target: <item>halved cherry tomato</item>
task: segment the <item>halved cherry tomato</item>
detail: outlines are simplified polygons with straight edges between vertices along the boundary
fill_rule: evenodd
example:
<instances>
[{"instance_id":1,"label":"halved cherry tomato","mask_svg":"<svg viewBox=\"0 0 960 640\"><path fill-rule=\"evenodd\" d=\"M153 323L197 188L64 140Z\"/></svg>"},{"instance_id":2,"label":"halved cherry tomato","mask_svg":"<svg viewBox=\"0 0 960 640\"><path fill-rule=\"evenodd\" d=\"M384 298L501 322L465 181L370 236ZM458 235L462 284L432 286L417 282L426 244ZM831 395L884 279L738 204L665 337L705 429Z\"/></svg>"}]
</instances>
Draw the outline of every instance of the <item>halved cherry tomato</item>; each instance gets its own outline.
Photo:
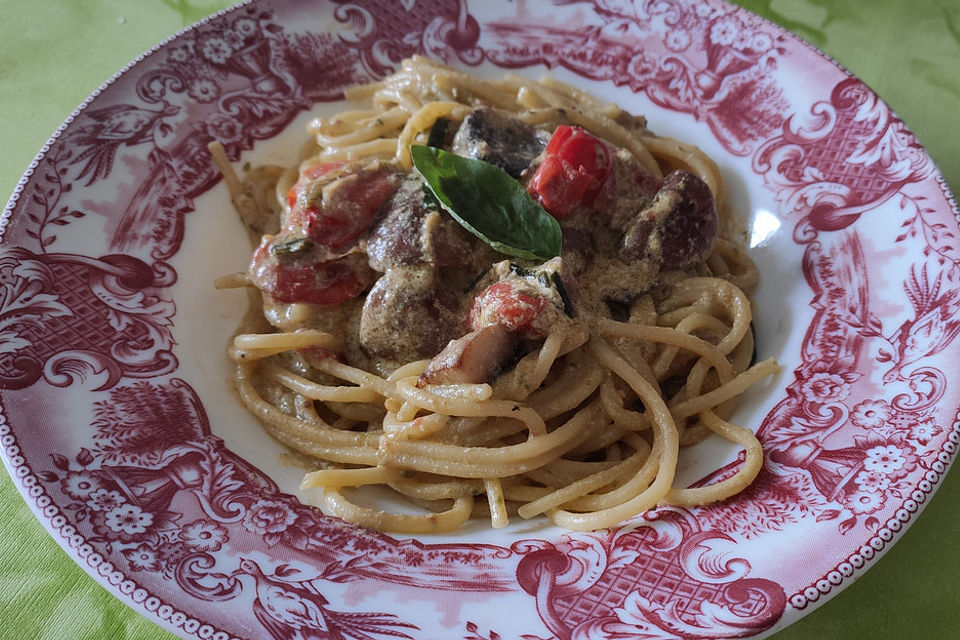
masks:
<instances>
[{"instance_id":1,"label":"halved cherry tomato","mask_svg":"<svg viewBox=\"0 0 960 640\"><path fill-rule=\"evenodd\" d=\"M508 282L498 282L489 286L474 298L468 316L469 329L476 330L491 324L499 324L510 331L521 331L528 328L535 319L546 307L548 303L544 298L518 291Z\"/></svg>"},{"instance_id":2,"label":"halved cherry tomato","mask_svg":"<svg viewBox=\"0 0 960 640\"><path fill-rule=\"evenodd\" d=\"M285 303L309 303L319 305L337 305L345 301L356 297L362 293L366 285L351 266L341 261L334 261L315 263L306 261L300 262L283 262L270 255L268 242L263 242L254 254L252 270L255 285L278 301Z\"/></svg>"},{"instance_id":3,"label":"halved cherry tomato","mask_svg":"<svg viewBox=\"0 0 960 640\"><path fill-rule=\"evenodd\" d=\"M550 214L561 220L579 205L590 206L601 192L609 187L614 178L613 155L608 145L580 127L561 125L554 132L545 150L543 161L527 185L527 190Z\"/></svg>"},{"instance_id":4,"label":"halved cherry tomato","mask_svg":"<svg viewBox=\"0 0 960 640\"><path fill-rule=\"evenodd\" d=\"M313 164L301 167L298 180L289 190L287 196L287 200L290 207L294 207L298 199L308 185L322 176L334 170L341 168L346 163L342 162L318 162Z\"/></svg>"},{"instance_id":5,"label":"halved cherry tomato","mask_svg":"<svg viewBox=\"0 0 960 640\"><path fill-rule=\"evenodd\" d=\"M322 201L308 201L306 195L312 183L327 174L342 167L344 163L333 162L311 165L303 169L297 182L287 194L291 210L288 227L298 228L321 245L333 248L339 247L354 239L367 229L384 201L395 191L398 182L395 172L383 167L359 170L336 178L323 188Z\"/></svg>"}]
</instances>

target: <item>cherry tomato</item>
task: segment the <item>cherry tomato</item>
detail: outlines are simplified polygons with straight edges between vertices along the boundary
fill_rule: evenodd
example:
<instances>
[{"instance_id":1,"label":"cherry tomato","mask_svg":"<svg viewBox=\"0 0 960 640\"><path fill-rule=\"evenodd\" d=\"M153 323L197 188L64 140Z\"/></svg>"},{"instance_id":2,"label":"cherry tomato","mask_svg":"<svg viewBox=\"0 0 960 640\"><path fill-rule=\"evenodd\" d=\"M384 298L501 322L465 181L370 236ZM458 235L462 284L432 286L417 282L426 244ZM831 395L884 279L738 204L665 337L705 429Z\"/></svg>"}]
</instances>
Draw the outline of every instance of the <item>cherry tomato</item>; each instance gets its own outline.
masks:
<instances>
[{"instance_id":1,"label":"cherry tomato","mask_svg":"<svg viewBox=\"0 0 960 640\"><path fill-rule=\"evenodd\" d=\"M270 255L268 242L264 242L254 254L252 270L255 284L279 302L288 303L309 303L319 305L336 305L360 295L366 287L362 280L350 265L340 261L314 263L306 261L300 262L283 262Z\"/></svg>"},{"instance_id":2,"label":"cherry tomato","mask_svg":"<svg viewBox=\"0 0 960 640\"><path fill-rule=\"evenodd\" d=\"M301 167L299 177L297 181L289 190L287 196L287 200L290 207L294 207L299 197L304 191L309 184L324 175L343 166L345 162L318 162L313 164Z\"/></svg>"},{"instance_id":3,"label":"cherry tomato","mask_svg":"<svg viewBox=\"0 0 960 640\"><path fill-rule=\"evenodd\" d=\"M548 212L558 219L565 217L578 205L591 206L602 191L609 188L614 177L613 155L608 145L580 127L561 125L554 132L545 150L543 161L528 184L527 190Z\"/></svg>"},{"instance_id":4,"label":"cherry tomato","mask_svg":"<svg viewBox=\"0 0 960 640\"><path fill-rule=\"evenodd\" d=\"M322 202L316 199L308 202L307 195L313 182L329 173L342 167L344 163L333 162L311 165L303 169L297 182L288 193L291 215L287 226L300 230L320 244L332 248L340 247L354 239L367 229L383 203L397 188L396 174L387 168L363 169L337 177L323 189Z\"/></svg>"},{"instance_id":5,"label":"cherry tomato","mask_svg":"<svg viewBox=\"0 0 960 640\"><path fill-rule=\"evenodd\" d=\"M476 330L490 324L498 324L511 331L519 331L529 328L531 324L546 307L548 303L544 298L518 291L507 282L499 282L491 285L474 298L468 316L468 320L471 330Z\"/></svg>"}]
</instances>

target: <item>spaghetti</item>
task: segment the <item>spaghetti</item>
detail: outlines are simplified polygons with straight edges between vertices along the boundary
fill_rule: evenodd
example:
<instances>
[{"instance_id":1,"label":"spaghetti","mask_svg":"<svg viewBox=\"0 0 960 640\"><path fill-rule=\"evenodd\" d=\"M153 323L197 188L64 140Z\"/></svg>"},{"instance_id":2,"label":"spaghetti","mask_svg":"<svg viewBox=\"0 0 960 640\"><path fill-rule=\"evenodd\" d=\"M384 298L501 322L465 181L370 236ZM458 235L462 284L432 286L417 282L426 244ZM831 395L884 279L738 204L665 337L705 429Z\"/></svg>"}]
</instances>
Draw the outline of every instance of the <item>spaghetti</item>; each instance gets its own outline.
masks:
<instances>
[{"instance_id":1,"label":"spaghetti","mask_svg":"<svg viewBox=\"0 0 960 640\"><path fill-rule=\"evenodd\" d=\"M310 138L297 168L257 167L238 177L219 146L210 147L256 248L249 272L220 278L218 288L248 287L252 308L229 348L239 397L276 440L314 461L302 484L326 512L363 526L393 532L423 533L456 530L475 514L485 511L494 527L543 515L569 530L592 530L611 526L661 504L702 505L734 495L752 482L762 463L761 446L751 431L727 421L742 392L778 369L773 359L754 363L749 292L759 277L751 260L731 238L722 175L713 161L693 146L651 133L644 119L554 80L483 79L415 57L383 81L349 90L346 97L364 106L310 123ZM746 459L731 476L707 486L674 488L679 449L713 435L744 449ZM385 488L417 509L363 506L370 487Z\"/></svg>"}]
</instances>

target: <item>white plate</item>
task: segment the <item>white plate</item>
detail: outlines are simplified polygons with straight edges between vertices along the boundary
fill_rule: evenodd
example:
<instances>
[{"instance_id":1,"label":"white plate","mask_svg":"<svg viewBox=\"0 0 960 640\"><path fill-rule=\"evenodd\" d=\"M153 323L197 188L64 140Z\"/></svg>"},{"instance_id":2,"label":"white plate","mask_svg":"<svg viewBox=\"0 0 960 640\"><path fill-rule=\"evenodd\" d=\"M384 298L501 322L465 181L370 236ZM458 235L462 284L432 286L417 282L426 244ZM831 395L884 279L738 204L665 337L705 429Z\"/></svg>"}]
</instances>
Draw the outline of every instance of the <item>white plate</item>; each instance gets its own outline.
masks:
<instances>
[{"instance_id":1,"label":"white plate","mask_svg":"<svg viewBox=\"0 0 960 640\"><path fill-rule=\"evenodd\" d=\"M908 130L865 86L797 38L742 10L719 2L647 3L648 10L615 3L464 3L369 0L307 7L292 1L249 4L220 14L159 46L102 87L77 111L32 164L5 211L0 249L0 381L4 419L0 440L11 475L47 529L91 575L141 612L186 638L298 638L303 625L336 629L346 637L675 638L764 636L792 622L851 582L890 546L928 500L956 453L960 389L946 374L957 355L960 260L956 206L932 163ZM519 522L495 532L480 524L446 537L400 538L357 530L298 502L299 471L280 463L281 450L231 397L224 346L244 305L240 294L212 290L213 277L244 268L247 244L204 145L216 136L239 162L291 162L310 113L336 111L342 88L387 73L416 52L487 76L511 71L538 77L548 66L556 76L647 115L653 130L697 143L718 161L751 231L752 255L761 268L756 323L759 351L782 362L784 374L751 394L735 420L757 428L768 455L759 481L735 500L701 509L659 509L613 531L571 535L538 522ZM681 477L692 482L734 462L735 451L703 444L692 455Z\"/></svg>"}]
</instances>

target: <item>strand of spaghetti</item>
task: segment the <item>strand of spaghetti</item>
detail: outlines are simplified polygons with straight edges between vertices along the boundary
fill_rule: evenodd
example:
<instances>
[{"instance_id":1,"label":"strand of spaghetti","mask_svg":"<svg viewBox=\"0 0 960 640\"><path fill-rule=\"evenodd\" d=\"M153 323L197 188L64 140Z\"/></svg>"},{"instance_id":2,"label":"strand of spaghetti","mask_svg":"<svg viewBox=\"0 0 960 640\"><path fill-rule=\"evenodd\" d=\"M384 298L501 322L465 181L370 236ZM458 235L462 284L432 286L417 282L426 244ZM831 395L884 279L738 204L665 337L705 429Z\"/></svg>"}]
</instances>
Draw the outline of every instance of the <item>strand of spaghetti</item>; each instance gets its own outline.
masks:
<instances>
[{"instance_id":1,"label":"strand of spaghetti","mask_svg":"<svg viewBox=\"0 0 960 640\"><path fill-rule=\"evenodd\" d=\"M579 532L612 526L655 506L671 488L676 469L679 445L674 420L658 391L624 360L608 345L594 338L589 344L591 352L598 360L631 386L643 402L647 413L652 415L654 447L659 443L657 454L658 466L654 479L646 489L623 503L587 514L577 513L559 509L550 510L550 517L557 524Z\"/></svg>"},{"instance_id":2,"label":"strand of spaghetti","mask_svg":"<svg viewBox=\"0 0 960 640\"><path fill-rule=\"evenodd\" d=\"M749 257L744 250L734 243L722 237L718 237L715 242L713 255L722 260L728 272L723 277L745 292L753 288L759 280L759 272L754 262Z\"/></svg>"},{"instance_id":3,"label":"strand of spaghetti","mask_svg":"<svg viewBox=\"0 0 960 640\"><path fill-rule=\"evenodd\" d=\"M393 138L382 138L321 152L316 156L323 161L350 161L375 157L385 159L395 155L397 140Z\"/></svg>"},{"instance_id":4,"label":"strand of spaghetti","mask_svg":"<svg viewBox=\"0 0 960 640\"><path fill-rule=\"evenodd\" d=\"M568 121L564 111L555 107L537 108L530 104L520 103L529 109L518 114L517 117L528 124L535 125L543 124L549 122L561 122ZM522 88L523 92L533 96L525 88ZM521 101L520 95L518 92L518 101Z\"/></svg>"},{"instance_id":5,"label":"strand of spaghetti","mask_svg":"<svg viewBox=\"0 0 960 640\"><path fill-rule=\"evenodd\" d=\"M523 399L540 386L546 378L554 364L566 338L561 331L555 331L548 334L540 349L524 358L509 372L497 380L495 392L497 398L506 398L518 400Z\"/></svg>"},{"instance_id":6,"label":"strand of spaghetti","mask_svg":"<svg viewBox=\"0 0 960 640\"><path fill-rule=\"evenodd\" d=\"M640 373L643 377L656 386L660 385L647 359L647 353L653 345L623 338L618 338L613 341L618 350L627 362ZM642 326L650 326L643 322L635 322L631 319L630 323Z\"/></svg>"},{"instance_id":7,"label":"strand of spaghetti","mask_svg":"<svg viewBox=\"0 0 960 640\"><path fill-rule=\"evenodd\" d=\"M388 398L396 396L395 384L380 377L355 367L341 363L333 358L324 358L314 366L320 371L354 384L375 391L380 395Z\"/></svg>"},{"instance_id":8,"label":"strand of spaghetti","mask_svg":"<svg viewBox=\"0 0 960 640\"><path fill-rule=\"evenodd\" d=\"M357 122L354 128L335 135L331 135L318 132L315 137L317 144L326 147L340 147L353 145L383 137L386 133L398 129L407 121L409 114L401 107L395 107L382 113L375 114L366 120Z\"/></svg>"},{"instance_id":9,"label":"strand of spaghetti","mask_svg":"<svg viewBox=\"0 0 960 640\"><path fill-rule=\"evenodd\" d=\"M503 528L507 525L509 521L506 509L503 490L498 478L485 478L483 482L490 512L491 524L492 528L497 529Z\"/></svg>"},{"instance_id":10,"label":"strand of spaghetti","mask_svg":"<svg viewBox=\"0 0 960 640\"><path fill-rule=\"evenodd\" d=\"M729 322L729 332L714 346L724 355L729 354L742 340L749 331L752 314L750 303L743 292L728 281L716 278L690 278L676 287L674 292L660 303L665 312L658 315L658 325L676 326L687 316L697 313L716 313L718 308L723 310Z\"/></svg>"},{"instance_id":11,"label":"strand of spaghetti","mask_svg":"<svg viewBox=\"0 0 960 640\"><path fill-rule=\"evenodd\" d=\"M387 414L383 423L385 437L408 439L421 439L434 434L445 429L449 421L449 417L441 414L431 414L408 421L397 420L393 414Z\"/></svg>"},{"instance_id":12,"label":"strand of spaghetti","mask_svg":"<svg viewBox=\"0 0 960 640\"><path fill-rule=\"evenodd\" d=\"M457 97L457 90L468 92L486 103L505 110L516 110L516 104L514 94L494 85L493 83L426 58L416 55L410 59L410 63L405 69L424 79L429 77L435 87L451 98Z\"/></svg>"},{"instance_id":13,"label":"strand of spaghetti","mask_svg":"<svg viewBox=\"0 0 960 640\"><path fill-rule=\"evenodd\" d=\"M563 507L569 511L589 513L611 508L624 503L639 495L649 487L658 474L660 463L660 452L662 448L662 441L654 440L650 452L637 472L619 485L607 492L598 494L588 494L572 500Z\"/></svg>"},{"instance_id":14,"label":"strand of spaghetti","mask_svg":"<svg viewBox=\"0 0 960 640\"><path fill-rule=\"evenodd\" d=\"M731 365L720 351L713 345L684 331L671 328L641 325L601 318L597 322L598 329L606 335L631 338L640 341L655 342L675 346L694 353L705 359L719 372L732 375Z\"/></svg>"},{"instance_id":15,"label":"strand of spaghetti","mask_svg":"<svg viewBox=\"0 0 960 640\"><path fill-rule=\"evenodd\" d=\"M296 417L300 420L306 423L319 426L322 428L326 426L326 422L322 419L316 409L315 403L311 400L300 395L294 395L294 408ZM331 427L336 429L337 427Z\"/></svg>"},{"instance_id":16,"label":"strand of spaghetti","mask_svg":"<svg viewBox=\"0 0 960 640\"><path fill-rule=\"evenodd\" d=\"M743 371L747 369L754 358L755 342L753 331L751 330L746 333L741 341L728 357L735 370L739 371Z\"/></svg>"},{"instance_id":17,"label":"strand of spaghetti","mask_svg":"<svg viewBox=\"0 0 960 640\"><path fill-rule=\"evenodd\" d=\"M326 401L323 406L330 411L340 416L348 418L357 422L367 423L371 429L375 430L375 426L383 420L385 415L385 411L383 407L376 404L354 403L344 403L333 401Z\"/></svg>"},{"instance_id":18,"label":"strand of spaghetti","mask_svg":"<svg viewBox=\"0 0 960 640\"><path fill-rule=\"evenodd\" d=\"M264 427L272 437L291 448L306 454L334 462L361 464L372 466L377 464L379 434L334 430L327 425L310 424L284 413L262 398L257 392L250 379L252 365L238 365L235 385L242 402L253 413L262 420Z\"/></svg>"},{"instance_id":19,"label":"strand of spaghetti","mask_svg":"<svg viewBox=\"0 0 960 640\"><path fill-rule=\"evenodd\" d=\"M445 383L443 384L430 384L423 387L424 391L439 397L449 398L455 400L474 401L481 401L489 399L493 393L493 389L488 383ZM426 368L430 360L420 360L403 365L394 371L387 377L387 381L394 383L401 379L416 379Z\"/></svg>"},{"instance_id":20,"label":"strand of spaghetti","mask_svg":"<svg viewBox=\"0 0 960 640\"><path fill-rule=\"evenodd\" d=\"M598 100L592 95L573 86L558 80L549 76L543 76L538 79L541 84L567 96L577 104L587 105L598 112L611 119L615 120L624 113L622 108L615 103L605 103Z\"/></svg>"},{"instance_id":21,"label":"strand of spaghetti","mask_svg":"<svg viewBox=\"0 0 960 640\"><path fill-rule=\"evenodd\" d=\"M279 349L289 350L312 347L338 348L340 340L332 334L323 331L306 329L291 332L263 334L239 334L234 337L234 344L237 348L246 350L265 349Z\"/></svg>"},{"instance_id":22,"label":"strand of spaghetti","mask_svg":"<svg viewBox=\"0 0 960 640\"><path fill-rule=\"evenodd\" d=\"M396 369L387 376L386 380L394 382L401 378L414 377L419 376L425 369L428 365L430 361L425 359L410 362L402 365Z\"/></svg>"},{"instance_id":23,"label":"strand of spaghetti","mask_svg":"<svg viewBox=\"0 0 960 640\"><path fill-rule=\"evenodd\" d=\"M588 426L603 418L598 402L592 402L559 427L547 434L521 443L491 448L485 447L467 447L437 442L422 442L384 439L380 440L380 459L383 465L456 477L477 478L514 476L538 467L565 453L591 435Z\"/></svg>"},{"instance_id":24,"label":"strand of spaghetti","mask_svg":"<svg viewBox=\"0 0 960 640\"><path fill-rule=\"evenodd\" d=\"M527 503L519 507L517 512L519 516L528 519L544 512L558 508L563 505L590 492L608 485L622 475L628 474L635 475L649 456L651 449L640 437L635 440L644 444L635 453L612 467L595 473L567 484L563 487L536 500Z\"/></svg>"},{"instance_id":25,"label":"strand of spaghetti","mask_svg":"<svg viewBox=\"0 0 960 640\"><path fill-rule=\"evenodd\" d=\"M623 428L616 424L613 420L608 418L607 420L594 426L591 431L590 437L586 439L576 447L570 450L569 455L573 456L582 457L594 455L606 454L606 449L610 446L618 442L623 436L625 432Z\"/></svg>"},{"instance_id":26,"label":"strand of spaghetti","mask_svg":"<svg viewBox=\"0 0 960 640\"><path fill-rule=\"evenodd\" d=\"M344 134L356 129L358 123L376 117L380 112L373 109L359 109L340 112L333 118L314 117L307 125L307 132L312 138L311 142L316 145L317 136L336 136Z\"/></svg>"},{"instance_id":27,"label":"strand of spaghetti","mask_svg":"<svg viewBox=\"0 0 960 640\"><path fill-rule=\"evenodd\" d=\"M482 480L472 479L461 479L438 482L421 480L416 477L410 478L402 477L395 481L388 483L390 487L402 495L411 498L434 501L464 497L472 497L483 493L484 487Z\"/></svg>"},{"instance_id":28,"label":"strand of spaghetti","mask_svg":"<svg viewBox=\"0 0 960 640\"><path fill-rule=\"evenodd\" d=\"M367 467L365 468L341 469L326 469L310 472L304 475L300 485L301 490L318 487L340 488L345 487L357 487L374 484L385 484L397 480L401 475L401 471L382 467Z\"/></svg>"},{"instance_id":29,"label":"strand of spaghetti","mask_svg":"<svg viewBox=\"0 0 960 640\"><path fill-rule=\"evenodd\" d=\"M700 312L695 312L683 318L674 328L678 331L687 334L693 334L697 332L703 332L719 336L726 336L730 331L731 327L722 320L714 315Z\"/></svg>"},{"instance_id":30,"label":"strand of spaghetti","mask_svg":"<svg viewBox=\"0 0 960 640\"><path fill-rule=\"evenodd\" d=\"M330 400L341 402L372 403L377 401L381 398L376 392L362 387L330 386L315 383L273 363L267 362L262 365L260 374L279 383L290 390L313 400L326 401Z\"/></svg>"},{"instance_id":31,"label":"strand of spaghetti","mask_svg":"<svg viewBox=\"0 0 960 640\"><path fill-rule=\"evenodd\" d=\"M477 417L481 416L513 418L522 422L526 425L531 438L546 435L546 426L544 420L536 411L529 407L510 400L490 400L479 402L436 396L416 387L413 383L406 379L397 381L394 395L406 402L430 411L447 415L467 417Z\"/></svg>"},{"instance_id":32,"label":"strand of spaghetti","mask_svg":"<svg viewBox=\"0 0 960 640\"><path fill-rule=\"evenodd\" d=\"M438 118L444 117L459 121L463 119L470 109L459 102L430 102L414 113L408 119L396 141L395 162L405 170L409 171L412 166L412 162L410 154L410 147L415 141L416 135L432 127Z\"/></svg>"},{"instance_id":33,"label":"strand of spaghetti","mask_svg":"<svg viewBox=\"0 0 960 640\"><path fill-rule=\"evenodd\" d=\"M490 384L484 383L448 383L444 384L429 384L423 387L423 390L436 396L450 399L477 402L488 400L493 396L494 391Z\"/></svg>"},{"instance_id":34,"label":"strand of spaghetti","mask_svg":"<svg viewBox=\"0 0 960 640\"><path fill-rule=\"evenodd\" d=\"M745 392L749 387L765 377L776 374L779 370L779 366L774 359L770 358L757 363L729 382L697 397L680 402L670 407L670 411L676 420L680 420L717 406Z\"/></svg>"},{"instance_id":35,"label":"strand of spaghetti","mask_svg":"<svg viewBox=\"0 0 960 640\"><path fill-rule=\"evenodd\" d=\"M562 458L558 458L537 469L530 470L524 474L526 478L550 488L555 489L566 485L596 473L614 467L618 462L604 461L589 462Z\"/></svg>"},{"instance_id":36,"label":"strand of spaghetti","mask_svg":"<svg viewBox=\"0 0 960 640\"><path fill-rule=\"evenodd\" d=\"M595 391L602 381L604 373L600 366L591 358L577 359L578 352L574 352L559 377L552 384L536 391L526 399L528 405L547 421L578 407Z\"/></svg>"},{"instance_id":37,"label":"strand of spaghetti","mask_svg":"<svg viewBox=\"0 0 960 640\"><path fill-rule=\"evenodd\" d=\"M548 118L533 117L532 121L527 121L531 124L539 124L551 120L563 122L569 121L568 120L563 109L549 106L546 101L526 86L520 86L516 91L516 99L519 106L531 112L535 111L542 112L549 111L556 115Z\"/></svg>"},{"instance_id":38,"label":"strand of spaghetti","mask_svg":"<svg viewBox=\"0 0 960 640\"><path fill-rule=\"evenodd\" d=\"M728 381L736 374L736 369L726 356L721 350L707 343L715 358L708 360L702 357L695 362L688 375L688 385L691 378L703 377L712 369L716 372L722 383ZM701 330L711 330L720 336L726 336L729 332L730 328L716 317L699 312L686 316L673 330L682 335L689 335ZM676 344L664 346L651 367L658 379L663 379L675 366L680 347ZM681 362L686 362L689 358L681 358ZM724 344L721 337L717 344ZM724 364L720 366L716 366L718 361Z\"/></svg>"},{"instance_id":39,"label":"strand of spaghetti","mask_svg":"<svg viewBox=\"0 0 960 640\"><path fill-rule=\"evenodd\" d=\"M398 97L400 106L409 113L414 113L418 110L423 107L424 101L407 88L398 93Z\"/></svg>"},{"instance_id":40,"label":"strand of spaghetti","mask_svg":"<svg viewBox=\"0 0 960 640\"><path fill-rule=\"evenodd\" d=\"M326 513L365 527L385 532L418 534L439 533L457 530L468 520L472 512L474 501L472 497L457 498L451 508L445 511L421 515L397 514L359 506L346 499L341 492L334 489L324 489L318 499L318 506L322 507Z\"/></svg>"},{"instance_id":41,"label":"strand of spaghetti","mask_svg":"<svg viewBox=\"0 0 960 640\"><path fill-rule=\"evenodd\" d=\"M413 404L404 401L396 412L397 419L403 421L411 421L415 419L420 410L420 408Z\"/></svg>"},{"instance_id":42,"label":"strand of spaghetti","mask_svg":"<svg viewBox=\"0 0 960 640\"><path fill-rule=\"evenodd\" d=\"M433 74L432 81L434 85L444 97L455 98L463 97L465 93L478 98L483 102L494 106L499 109L512 111L516 110L516 98L515 93L505 91L487 82L464 75L451 73L446 71L440 71Z\"/></svg>"},{"instance_id":43,"label":"strand of spaghetti","mask_svg":"<svg viewBox=\"0 0 960 640\"><path fill-rule=\"evenodd\" d=\"M709 186L719 209L724 201L725 189L722 174L714 161L697 147L680 141L673 138L646 134L641 139L646 148L656 157L663 157L673 161L666 164L678 165L696 174Z\"/></svg>"},{"instance_id":44,"label":"strand of spaghetti","mask_svg":"<svg viewBox=\"0 0 960 640\"><path fill-rule=\"evenodd\" d=\"M386 403L388 409L393 415L390 421L397 425L413 421L419 411L419 407L406 402L402 402L396 398L389 398ZM411 377L416 378L423 372L429 362L428 360L419 360L402 365L387 376L386 380L395 384L398 380Z\"/></svg>"},{"instance_id":45,"label":"strand of spaghetti","mask_svg":"<svg viewBox=\"0 0 960 640\"><path fill-rule=\"evenodd\" d=\"M761 443L750 430L723 420L710 411L704 411L700 416L703 423L712 431L744 448L746 457L737 472L731 477L724 480L704 487L681 489L672 489L662 502L680 506L700 506L721 500L738 493L748 486L756 478L763 464L763 455Z\"/></svg>"},{"instance_id":46,"label":"strand of spaghetti","mask_svg":"<svg viewBox=\"0 0 960 640\"><path fill-rule=\"evenodd\" d=\"M611 379L607 378L600 384L600 398L605 412L615 423L619 427L624 430L635 431L642 431L650 428L649 422L642 414L626 408Z\"/></svg>"},{"instance_id":47,"label":"strand of spaghetti","mask_svg":"<svg viewBox=\"0 0 960 640\"><path fill-rule=\"evenodd\" d=\"M245 190L243 182L235 172L223 146L219 141L213 141L208 144L208 150L221 173L231 199L235 199L244 194Z\"/></svg>"},{"instance_id":48,"label":"strand of spaghetti","mask_svg":"<svg viewBox=\"0 0 960 640\"><path fill-rule=\"evenodd\" d=\"M371 82L366 84L350 87L344 90L344 96L346 100L357 101L370 97L377 91L383 88L384 84L383 80L378 82Z\"/></svg>"}]
</instances>

